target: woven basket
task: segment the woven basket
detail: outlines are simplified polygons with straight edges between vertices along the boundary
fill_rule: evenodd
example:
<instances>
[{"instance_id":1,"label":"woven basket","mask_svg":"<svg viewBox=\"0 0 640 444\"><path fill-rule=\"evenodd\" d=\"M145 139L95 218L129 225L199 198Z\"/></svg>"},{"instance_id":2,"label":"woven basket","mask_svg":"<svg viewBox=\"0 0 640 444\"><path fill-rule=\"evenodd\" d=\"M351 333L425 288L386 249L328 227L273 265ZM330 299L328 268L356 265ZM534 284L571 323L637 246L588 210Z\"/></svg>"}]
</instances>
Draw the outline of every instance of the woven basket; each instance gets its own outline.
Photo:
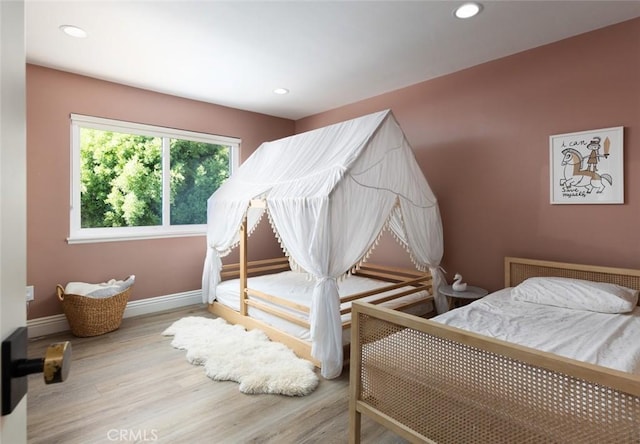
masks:
<instances>
[{"instance_id":1,"label":"woven basket","mask_svg":"<svg viewBox=\"0 0 640 444\"><path fill-rule=\"evenodd\" d=\"M82 337L96 336L113 331L119 328L131 291L131 286L122 292L107 298L93 298L81 295L71 294L65 294L64 289L61 285L57 285L57 295L62 304L63 310L70 326L71 331L75 336Z\"/></svg>"}]
</instances>

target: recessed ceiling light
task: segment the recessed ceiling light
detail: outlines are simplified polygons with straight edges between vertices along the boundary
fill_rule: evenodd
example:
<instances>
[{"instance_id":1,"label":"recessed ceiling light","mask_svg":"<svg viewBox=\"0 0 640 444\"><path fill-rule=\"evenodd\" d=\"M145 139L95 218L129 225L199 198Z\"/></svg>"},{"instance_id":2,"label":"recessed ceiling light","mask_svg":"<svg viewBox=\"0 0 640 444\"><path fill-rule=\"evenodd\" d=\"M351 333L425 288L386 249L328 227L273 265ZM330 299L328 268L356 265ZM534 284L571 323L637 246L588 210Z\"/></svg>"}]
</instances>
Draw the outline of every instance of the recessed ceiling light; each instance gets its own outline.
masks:
<instances>
[{"instance_id":1,"label":"recessed ceiling light","mask_svg":"<svg viewBox=\"0 0 640 444\"><path fill-rule=\"evenodd\" d=\"M285 88L277 88L273 90L273 93L280 95L284 95L289 93L289 90Z\"/></svg>"},{"instance_id":2,"label":"recessed ceiling light","mask_svg":"<svg viewBox=\"0 0 640 444\"><path fill-rule=\"evenodd\" d=\"M473 17L479 13L482 9L482 5L474 2L469 2L471 3L466 3L454 10L454 16L461 19L465 19Z\"/></svg>"},{"instance_id":3,"label":"recessed ceiling light","mask_svg":"<svg viewBox=\"0 0 640 444\"><path fill-rule=\"evenodd\" d=\"M87 32L82 29L76 26L72 25L61 25L59 28L61 31L70 36L77 38L86 38L87 36Z\"/></svg>"}]
</instances>

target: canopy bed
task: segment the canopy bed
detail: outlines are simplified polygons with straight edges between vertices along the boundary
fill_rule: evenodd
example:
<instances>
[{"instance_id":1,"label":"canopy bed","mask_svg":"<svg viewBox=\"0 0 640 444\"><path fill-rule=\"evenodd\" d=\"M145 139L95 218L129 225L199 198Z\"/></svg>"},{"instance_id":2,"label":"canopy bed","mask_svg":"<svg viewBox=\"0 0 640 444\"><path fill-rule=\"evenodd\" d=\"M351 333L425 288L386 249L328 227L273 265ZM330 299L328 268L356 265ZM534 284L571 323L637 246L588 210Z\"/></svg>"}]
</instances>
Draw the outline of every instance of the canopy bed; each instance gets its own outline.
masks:
<instances>
[{"instance_id":1,"label":"canopy bed","mask_svg":"<svg viewBox=\"0 0 640 444\"><path fill-rule=\"evenodd\" d=\"M350 442L359 442L361 415L370 417L412 442L473 443L517 442L640 443L640 309L637 305L640 286L640 271L525 259L505 258L505 290L491 294L483 299L431 319L423 319L364 303L353 303L350 375ZM570 339L574 327L583 316L587 329ZM537 327L526 319L543 320L547 315L555 316L554 321ZM546 315L538 317L537 310L546 311ZM509 323L517 328L513 331L506 327Z\"/></svg>"},{"instance_id":2,"label":"canopy bed","mask_svg":"<svg viewBox=\"0 0 640 444\"><path fill-rule=\"evenodd\" d=\"M312 356L311 351L309 314L314 282L307 274L289 270L288 257L247 262L243 267L239 264L222 265L221 280L216 289L216 300L209 305L209 311L233 323L240 324L250 329L256 328L262 330L272 339L287 345L299 356L321 367L321 363ZM343 351L348 358L350 331L351 305L356 299L418 315L425 315L433 310L432 281L430 273L366 263L354 270L339 282L339 296Z\"/></svg>"},{"instance_id":3,"label":"canopy bed","mask_svg":"<svg viewBox=\"0 0 640 444\"><path fill-rule=\"evenodd\" d=\"M447 310L447 300L436 291L442 279L439 264L443 253L442 228L437 202L404 135L391 111L387 110L261 145L208 200L207 252L203 274L203 298L212 311L228 320L251 328L260 327L274 339L295 345L294 349L320 365L322 377L331 378L340 375L343 365L343 330L349 326L345 304L361 297L373 297L372 288L341 297L340 288L351 276L386 280L404 297L422 290L422 301L432 298L439 313ZM248 275L285 270L290 266L292 272L303 272L313 283L307 303L287 302L286 298L247 289ZM406 250L420 273L397 275L398 270L362 266L384 230L388 229ZM288 259L283 262L249 264L246 259L246 239L265 213ZM234 309L219 303L217 294L223 281L221 258L242 243L238 268L239 305ZM250 315L252 308L282 317L291 324L308 323L308 341L304 344L289 340L290 335L269 324ZM384 295L376 298L377 303L390 302L393 298ZM294 311L301 312L303 316L291 316ZM263 301L251 300L250 295Z\"/></svg>"}]
</instances>

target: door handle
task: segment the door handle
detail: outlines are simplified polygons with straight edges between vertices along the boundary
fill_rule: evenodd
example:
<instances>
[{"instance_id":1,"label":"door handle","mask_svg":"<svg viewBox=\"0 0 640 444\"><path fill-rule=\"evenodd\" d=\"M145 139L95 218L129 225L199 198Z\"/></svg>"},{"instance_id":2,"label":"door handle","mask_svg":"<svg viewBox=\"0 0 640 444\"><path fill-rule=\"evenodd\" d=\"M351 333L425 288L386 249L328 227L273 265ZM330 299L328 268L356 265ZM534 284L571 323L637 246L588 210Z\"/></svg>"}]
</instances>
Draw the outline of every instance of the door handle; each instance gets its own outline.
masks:
<instances>
[{"instance_id":1,"label":"door handle","mask_svg":"<svg viewBox=\"0 0 640 444\"><path fill-rule=\"evenodd\" d=\"M27 348L28 336L26 327L19 327L6 339L2 343L2 416L10 414L27 392L28 388L27 375L43 372L45 384L57 383L65 381L70 370L72 349L69 341L54 343L49 346L43 358L27 359Z\"/></svg>"}]
</instances>

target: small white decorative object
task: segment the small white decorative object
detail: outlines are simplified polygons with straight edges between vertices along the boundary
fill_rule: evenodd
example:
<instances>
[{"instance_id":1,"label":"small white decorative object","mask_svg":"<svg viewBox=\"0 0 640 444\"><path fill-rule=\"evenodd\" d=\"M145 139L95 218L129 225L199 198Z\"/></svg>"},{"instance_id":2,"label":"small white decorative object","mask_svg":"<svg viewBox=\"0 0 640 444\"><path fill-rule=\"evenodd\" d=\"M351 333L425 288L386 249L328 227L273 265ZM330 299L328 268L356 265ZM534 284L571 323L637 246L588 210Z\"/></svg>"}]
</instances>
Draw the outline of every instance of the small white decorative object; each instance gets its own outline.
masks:
<instances>
[{"instance_id":1,"label":"small white decorative object","mask_svg":"<svg viewBox=\"0 0 640 444\"><path fill-rule=\"evenodd\" d=\"M454 281L452 285L452 288L454 291L461 292L465 291L467 287L467 283L463 283L462 280L462 276L458 273L456 273L454 277Z\"/></svg>"}]
</instances>

